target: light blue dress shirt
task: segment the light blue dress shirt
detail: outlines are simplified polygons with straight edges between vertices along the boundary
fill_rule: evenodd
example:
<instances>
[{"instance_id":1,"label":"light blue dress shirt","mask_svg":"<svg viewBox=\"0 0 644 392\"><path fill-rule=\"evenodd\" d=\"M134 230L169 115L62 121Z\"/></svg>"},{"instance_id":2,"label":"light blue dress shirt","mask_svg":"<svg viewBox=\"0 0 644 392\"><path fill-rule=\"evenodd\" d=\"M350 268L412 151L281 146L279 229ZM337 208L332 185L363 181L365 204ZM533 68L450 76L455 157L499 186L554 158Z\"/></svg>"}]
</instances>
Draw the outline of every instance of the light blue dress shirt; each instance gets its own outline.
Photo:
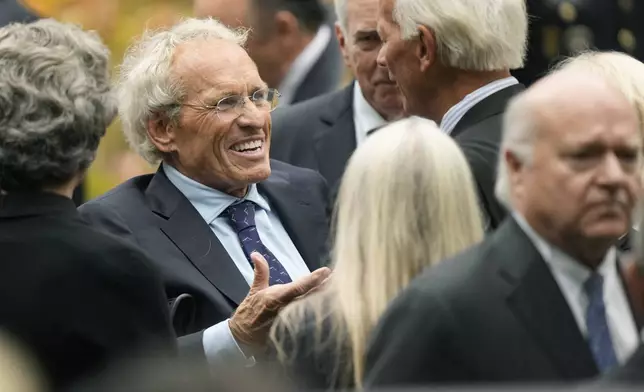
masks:
<instances>
[{"instance_id":1,"label":"light blue dress shirt","mask_svg":"<svg viewBox=\"0 0 644 392\"><path fill-rule=\"evenodd\" d=\"M494 81L480 88L469 94L460 102L448 110L448 111L443 117L440 125L440 129L449 136L456 126L469 110L471 109L486 98L497 92L514 85L519 84L518 80L513 77L508 77L506 78Z\"/></svg>"},{"instance_id":2,"label":"light blue dress shirt","mask_svg":"<svg viewBox=\"0 0 644 392\"><path fill-rule=\"evenodd\" d=\"M293 280L308 275L310 271L281 223L279 218L268 202L259 192L255 184L251 185L246 195L240 199L209 187L195 181L182 174L170 165L163 164L163 168L168 179L189 201L209 226L224 248L250 287L254 277L253 267L246 257L240 244L238 235L229 223L228 218L221 214L231 205L246 200L254 202L257 206L255 219L258 232L265 246L271 251L284 267ZM233 337L228 326L228 319L204 331L203 342L206 355L211 363L228 358L238 358L243 354Z\"/></svg>"}]
</instances>

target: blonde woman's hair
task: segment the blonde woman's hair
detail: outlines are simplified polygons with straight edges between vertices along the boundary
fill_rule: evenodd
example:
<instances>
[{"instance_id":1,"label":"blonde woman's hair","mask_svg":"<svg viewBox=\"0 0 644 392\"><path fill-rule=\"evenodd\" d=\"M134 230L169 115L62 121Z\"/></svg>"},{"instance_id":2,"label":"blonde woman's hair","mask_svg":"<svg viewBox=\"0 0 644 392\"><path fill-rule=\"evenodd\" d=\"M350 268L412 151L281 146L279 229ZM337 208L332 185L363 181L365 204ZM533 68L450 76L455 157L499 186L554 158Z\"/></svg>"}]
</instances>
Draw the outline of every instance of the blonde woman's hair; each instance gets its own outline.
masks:
<instances>
[{"instance_id":1,"label":"blonde woman's hair","mask_svg":"<svg viewBox=\"0 0 644 392\"><path fill-rule=\"evenodd\" d=\"M344 387L353 381L359 389L362 385L366 345L368 336L389 303L421 270L461 251L483 238L481 213L478 206L473 177L463 153L450 137L442 133L432 121L415 117L396 122L380 130L359 147L351 158L342 180L334 221L335 236L332 256L334 273L330 283L320 292L288 306L280 315L271 332L271 338L281 361L286 364L302 349L318 352L332 350L335 354L334 381ZM298 333L308 322L313 322L316 330L314 347L294 347ZM330 331L321 329L322 325L330 326Z\"/></svg>"}]
</instances>

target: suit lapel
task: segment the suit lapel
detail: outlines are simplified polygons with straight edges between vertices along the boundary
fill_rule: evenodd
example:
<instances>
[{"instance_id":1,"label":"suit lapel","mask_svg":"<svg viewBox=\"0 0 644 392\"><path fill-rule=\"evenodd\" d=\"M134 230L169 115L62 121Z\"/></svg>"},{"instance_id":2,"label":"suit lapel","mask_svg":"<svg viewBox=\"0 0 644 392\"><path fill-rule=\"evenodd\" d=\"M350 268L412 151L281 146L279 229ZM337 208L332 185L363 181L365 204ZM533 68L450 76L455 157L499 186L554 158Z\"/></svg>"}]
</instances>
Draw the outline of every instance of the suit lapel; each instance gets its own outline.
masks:
<instances>
[{"instance_id":1,"label":"suit lapel","mask_svg":"<svg viewBox=\"0 0 644 392\"><path fill-rule=\"evenodd\" d=\"M503 262L499 271L503 279L508 283L507 300L509 307L536 341L538 346L544 350L554 366L564 379L590 378L597 375L598 371L589 348L579 329L576 321L564 297L548 267L535 247L514 219L509 219L494 237L499 242L496 246L503 254L500 258Z\"/></svg>"},{"instance_id":2,"label":"suit lapel","mask_svg":"<svg viewBox=\"0 0 644 392\"><path fill-rule=\"evenodd\" d=\"M307 191L291 184L288 173L281 171L273 170L271 176L266 180L258 184L259 192L267 197L279 217L282 224L310 270L313 271L321 266L320 259L321 251L320 247L326 237L326 216L317 216L311 207ZM320 226L316 224L319 220Z\"/></svg>"},{"instance_id":3,"label":"suit lapel","mask_svg":"<svg viewBox=\"0 0 644 392\"><path fill-rule=\"evenodd\" d=\"M249 289L248 285L223 246L200 215L178 189L170 182L161 167L152 179L146 191L146 195L154 212L165 220L160 225L161 231L175 244L192 264L220 291L236 304L240 304L247 294Z\"/></svg>"},{"instance_id":4,"label":"suit lapel","mask_svg":"<svg viewBox=\"0 0 644 392\"><path fill-rule=\"evenodd\" d=\"M336 98L329 102L328 109L322 113L320 119L322 126L317 128L314 138L314 148L320 173L328 180L330 188L333 188L341 178L349 159L356 147L355 128L353 117L353 83L342 91L338 92Z\"/></svg>"},{"instance_id":5,"label":"suit lapel","mask_svg":"<svg viewBox=\"0 0 644 392\"><path fill-rule=\"evenodd\" d=\"M503 89L487 97L467 111L460 121L455 126L451 134L452 138L458 136L460 133L474 125L479 123L490 117L500 114L504 112L509 100L515 95L519 93L525 89L525 86L518 84Z\"/></svg>"}]
</instances>

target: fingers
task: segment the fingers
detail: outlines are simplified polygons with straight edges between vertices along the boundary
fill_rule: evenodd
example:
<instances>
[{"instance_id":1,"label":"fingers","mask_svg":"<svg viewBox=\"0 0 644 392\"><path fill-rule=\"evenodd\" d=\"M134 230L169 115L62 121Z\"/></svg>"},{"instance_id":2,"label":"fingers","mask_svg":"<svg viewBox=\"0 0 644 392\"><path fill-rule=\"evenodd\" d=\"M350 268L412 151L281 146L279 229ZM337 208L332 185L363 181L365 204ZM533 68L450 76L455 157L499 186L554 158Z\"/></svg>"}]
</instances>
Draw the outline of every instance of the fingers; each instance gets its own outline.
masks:
<instances>
[{"instance_id":1,"label":"fingers","mask_svg":"<svg viewBox=\"0 0 644 392\"><path fill-rule=\"evenodd\" d=\"M268 287L269 285L270 271L267 262L263 256L257 252L253 252L251 255L251 259L254 265L254 279L252 284L250 288L249 295L253 294Z\"/></svg>"},{"instance_id":2,"label":"fingers","mask_svg":"<svg viewBox=\"0 0 644 392\"><path fill-rule=\"evenodd\" d=\"M282 291L279 296L282 302L289 302L309 292L317 287L325 281L330 275L332 271L328 268L324 267L315 271L309 275L296 280L288 284L282 285Z\"/></svg>"}]
</instances>

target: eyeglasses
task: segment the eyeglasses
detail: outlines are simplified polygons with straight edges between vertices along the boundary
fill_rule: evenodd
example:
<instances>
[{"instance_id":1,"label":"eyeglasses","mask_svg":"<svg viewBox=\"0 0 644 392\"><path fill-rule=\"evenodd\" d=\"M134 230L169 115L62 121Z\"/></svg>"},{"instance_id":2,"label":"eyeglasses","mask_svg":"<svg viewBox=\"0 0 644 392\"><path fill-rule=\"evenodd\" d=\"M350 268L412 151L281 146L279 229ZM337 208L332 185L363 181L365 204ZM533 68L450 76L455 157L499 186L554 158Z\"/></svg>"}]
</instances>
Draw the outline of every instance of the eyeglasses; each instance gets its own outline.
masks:
<instances>
[{"instance_id":1,"label":"eyeglasses","mask_svg":"<svg viewBox=\"0 0 644 392\"><path fill-rule=\"evenodd\" d=\"M221 113L241 115L242 114L247 102L247 98L259 111L271 112L278 106L280 94L276 89L270 88L257 90L251 96L234 95L230 95L219 100L216 105L200 104L184 104L180 105L202 110L215 110L219 114Z\"/></svg>"}]
</instances>

